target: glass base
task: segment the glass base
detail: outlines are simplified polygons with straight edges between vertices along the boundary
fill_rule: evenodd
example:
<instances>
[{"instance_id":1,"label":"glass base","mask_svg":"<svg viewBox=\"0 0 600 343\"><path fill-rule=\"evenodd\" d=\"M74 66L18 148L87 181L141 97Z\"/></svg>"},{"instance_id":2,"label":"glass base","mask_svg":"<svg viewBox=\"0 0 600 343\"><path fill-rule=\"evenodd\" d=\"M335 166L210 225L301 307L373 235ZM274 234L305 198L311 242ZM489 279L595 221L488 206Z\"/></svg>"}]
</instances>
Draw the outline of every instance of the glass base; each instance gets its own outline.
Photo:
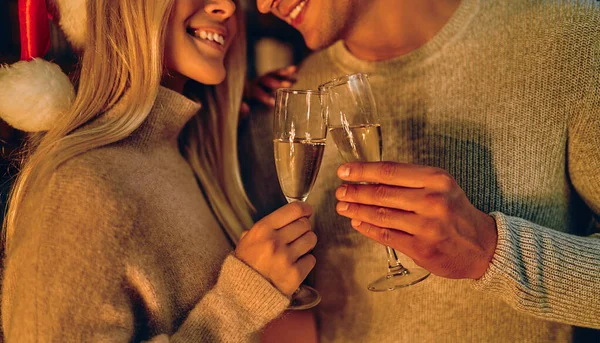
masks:
<instances>
[{"instance_id":1,"label":"glass base","mask_svg":"<svg viewBox=\"0 0 600 343\"><path fill-rule=\"evenodd\" d=\"M309 286L304 285L300 285L300 287L296 290L292 296L291 302L287 309L288 310L304 310L312 308L318 305L321 301L321 297L319 293L313 288Z\"/></svg>"},{"instance_id":2,"label":"glass base","mask_svg":"<svg viewBox=\"0 0 600 343\"><path fill-rule=\"evenodd\" d=\"M404 268L397 272L391 272L380 278L368 285L368 290L376 292L392 291L393 290L413 285L427 278L431 273L423 268L415 267L409 270Z\"/></svg>"}]
</instances>

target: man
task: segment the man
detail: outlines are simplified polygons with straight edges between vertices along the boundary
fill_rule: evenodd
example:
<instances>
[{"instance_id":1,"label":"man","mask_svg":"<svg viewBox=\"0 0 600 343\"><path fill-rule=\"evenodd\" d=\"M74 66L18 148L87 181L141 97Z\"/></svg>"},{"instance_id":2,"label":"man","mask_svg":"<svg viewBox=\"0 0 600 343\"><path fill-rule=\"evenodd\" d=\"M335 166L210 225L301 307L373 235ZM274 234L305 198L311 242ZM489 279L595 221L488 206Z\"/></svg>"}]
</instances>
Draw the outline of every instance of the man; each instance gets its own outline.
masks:
<instances>
[{"instance_id":1,"label":"man","mask_svg":"<svg viewBox=\"0 0 600 343\"><path fill-rule=\"evenodd\" d=\"M298 29L311 49L325 49L308 57L299 68L297 88L311 88L340 75L358 72L369 73L381 120L384 159L395 163L343 164L329 139L319 177L308 200L315 207L315 227L319 239L314 284L324 298L316 310L320 342L542 342L599 341L600 317L600 239L592 234L600 232L600 2L594 1L370 0L257 0L261 12L272 12ZM268 116L252 116L249 131L252 141L244 165L249 192L261 214L278 205L279 197L272 159ZM386 257L379 241L402 251L401 262L410 269L416 263L435 274L418 284L394 292L370 293L365 286L380 275ZM367 181L376 185L345 184L341 181Z\"/></svg>"}]
</instances>

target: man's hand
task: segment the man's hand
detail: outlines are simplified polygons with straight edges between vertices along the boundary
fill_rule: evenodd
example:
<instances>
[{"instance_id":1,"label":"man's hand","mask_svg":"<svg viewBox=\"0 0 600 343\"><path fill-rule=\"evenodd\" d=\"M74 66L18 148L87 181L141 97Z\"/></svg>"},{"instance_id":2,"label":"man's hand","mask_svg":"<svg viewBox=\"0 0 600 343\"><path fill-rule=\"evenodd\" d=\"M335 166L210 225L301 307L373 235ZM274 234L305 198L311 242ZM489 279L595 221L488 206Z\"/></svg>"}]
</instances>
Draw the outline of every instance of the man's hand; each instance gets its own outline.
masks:
<instances>
[{"instance_id":1,"label":"man's hand","mask_svg":"<svg viewBox=\"0 0 600 343\"><path fill-rule=\"evenodd\" d=\"M410 257L420 266L439 276L450 278L465 278L478 279L485 273L496 249L497 233L495 222L491 216L476 209L470 202L463 191L446 171L432 167L390 162L373 162L371 163L348 163L338 167L337 174L344 181L372 183L370 184L345 184L336 189L336 197L340 201L335 208L340 215L353 219L351 223L354 228L367 237L398 250Z\"/></svg>"},{"instance_id":2,"label":"man's hand","mask_svg":"<svg viewBox=\"0 0 600 343\"><path fill-rule=\"evenodd\" d=\"M244 93L244 100L240 109L241 118L243 118L250 114L251 108L251 104L260 103L271 108L275 106L275 99L274 94L277 89L282 88L291 88L296 81L297 71L297 66L291 64L290 66L269 72L257 78L248 84Z\"/></svg>"}]
</instances>

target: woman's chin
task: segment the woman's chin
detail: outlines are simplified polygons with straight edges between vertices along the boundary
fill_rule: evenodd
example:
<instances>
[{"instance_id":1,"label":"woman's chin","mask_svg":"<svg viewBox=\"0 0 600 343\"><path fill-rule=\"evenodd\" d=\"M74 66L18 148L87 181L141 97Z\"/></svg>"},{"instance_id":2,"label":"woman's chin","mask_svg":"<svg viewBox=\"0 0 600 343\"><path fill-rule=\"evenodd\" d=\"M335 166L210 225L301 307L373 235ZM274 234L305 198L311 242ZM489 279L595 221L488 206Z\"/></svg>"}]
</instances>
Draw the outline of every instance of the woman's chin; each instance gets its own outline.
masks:
<instances>
[{"instance_id":1,"label":"woman's chin","mask_svg":"<svg viewBox=\"0 0 600 343\"><path fill-rule=\"evenodd\" d=\"M215 70L211 70L210 73L202 73L202 75L191 75L187 77L194 80L202 84L209 85L216 85L220 84L225 80L226 76L226 72L224 67Z\"/></svg>"}]
</instances>

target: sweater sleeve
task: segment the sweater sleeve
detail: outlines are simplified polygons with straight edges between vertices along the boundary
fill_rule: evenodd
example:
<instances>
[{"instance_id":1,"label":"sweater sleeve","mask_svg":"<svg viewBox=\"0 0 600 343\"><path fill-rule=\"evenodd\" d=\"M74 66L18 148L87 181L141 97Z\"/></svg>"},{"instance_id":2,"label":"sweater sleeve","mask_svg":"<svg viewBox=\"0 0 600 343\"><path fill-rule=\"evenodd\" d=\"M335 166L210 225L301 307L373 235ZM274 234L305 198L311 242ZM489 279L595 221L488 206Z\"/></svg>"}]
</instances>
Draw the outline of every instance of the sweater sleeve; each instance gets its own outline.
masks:
<instances>
[{"instance_id":1,"label":"sweater sleeve","mask_svg":"<svg viewBox=\"0 0 600 343\"><path fill-rule=\"evenodd\" d=\"M592 213L592 227L595 232L589 232L587 227L576 228L583 236L571 235L537 225L527 221L500 213L492 213L496 221L498 232L498 241L496 251L490 266L482 278L474 282L476 288L494 293L518 310L525 312L540 318L585 327L600 328L600 239L599 231L600 201L600 90L597 79L590 85L587 100L583 101L580 112L570 119L568 144L568 169L573 188L587 207L586 211Z\"/></svg>"},{"instance_id":2,"label":"sweater sleeve","mask_svg":"<svg viewBox=\"0 0 600 343\"><path fill-rule=\"evenodd\" d=\"M69 175L58 180L54 176L44 192L43 202L34 216L27 216L12 236L6 258L2 300L3 325L6 342L94 342L98 341L125 342L144 340L160 342L248 342L267 323L283 312L290 300L258 273L233 256L227 257L221 268L219 277L213 288L203 295L181 323L149 323L144 313L155 310L158 305L149 301L140 302L140 291L129 286L127 272L128 256L133 252L144 253L139 241L133 241L129 232L136 223L135 201L126 201L120 191L100 177L92 177L79 170L80 175ZM150 294L157 289L146 289L145 299L157 298ZM174 315L168 311L177 310L175 303L172 309L166 308L168 318ZM173 290L161 290L167 294Z\"/></svg>"},{"instance_id":3,"label":"sweater sleeve","mask_svg":"<svg viewBox=\"0 0 600 343\"><path fill-rule=\"evenodd\" d=\"M284 311L290 300L270 285L268 281L241 261L230 255L225 261L218 281L215 287L203 297L196 307L191 311L186 320L176 333L171 338L170 342L242 342L251 341L254 334Z\"/></svg>"}]
</instances>

